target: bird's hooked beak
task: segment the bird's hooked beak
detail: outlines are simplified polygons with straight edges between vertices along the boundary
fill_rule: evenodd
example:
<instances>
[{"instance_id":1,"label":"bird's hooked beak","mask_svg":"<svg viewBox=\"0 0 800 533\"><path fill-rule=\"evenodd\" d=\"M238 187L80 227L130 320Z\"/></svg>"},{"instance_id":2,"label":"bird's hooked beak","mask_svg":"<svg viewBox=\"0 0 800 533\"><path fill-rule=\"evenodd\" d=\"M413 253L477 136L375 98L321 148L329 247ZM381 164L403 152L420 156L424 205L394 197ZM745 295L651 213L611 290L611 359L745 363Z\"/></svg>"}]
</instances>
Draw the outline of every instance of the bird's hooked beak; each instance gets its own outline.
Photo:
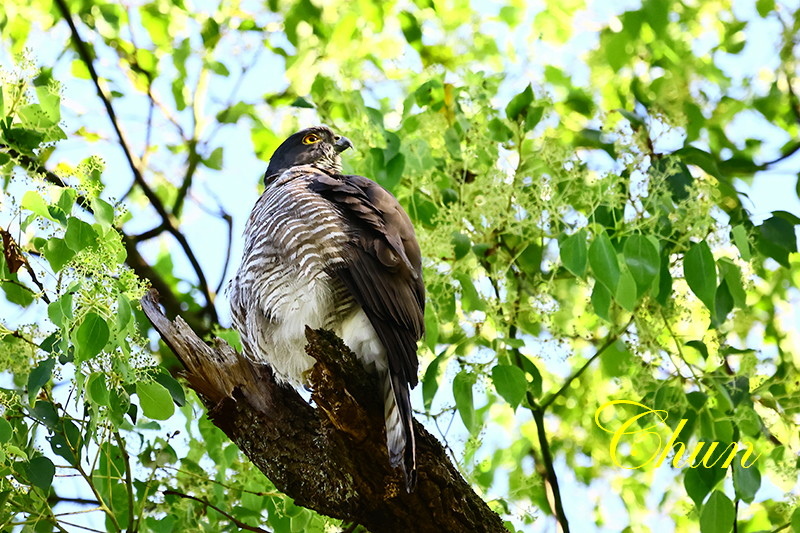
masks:
<instances>
[{"instance_id":1,"label":"bird's hooked beak","mask_svg":"<svg viewBox=\"0 0 800 533\"><path fill-rule=\"evenodd\" d=\"M334 148L338 154L350 148L354 148L352 142L346 137L340 135L334 144Z\"/></svg>"}]
</instances>

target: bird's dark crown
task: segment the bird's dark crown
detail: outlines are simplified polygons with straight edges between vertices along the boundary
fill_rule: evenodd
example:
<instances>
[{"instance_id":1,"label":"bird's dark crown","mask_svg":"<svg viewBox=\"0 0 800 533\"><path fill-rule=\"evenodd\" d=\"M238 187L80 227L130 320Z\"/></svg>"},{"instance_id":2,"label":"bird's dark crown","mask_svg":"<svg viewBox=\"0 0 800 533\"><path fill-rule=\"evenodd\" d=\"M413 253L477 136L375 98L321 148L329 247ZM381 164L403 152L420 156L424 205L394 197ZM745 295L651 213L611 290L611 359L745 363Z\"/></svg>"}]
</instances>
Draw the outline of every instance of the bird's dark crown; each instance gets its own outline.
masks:
<instances>
[{"instance_id":1,"label":"bird's dark crown","mask_svg":"<svg viewBox=\"0 0 800 533\"><path fill-rule=\"evenodd\" d=\"M276 176L293 167L301 165L309 165L331 174L338 174L342 171L340 153L353 145L347 138L336 134L326 126L314 126L300 131L288 137L273 153L265 176L265 181L269 180L271 176Z\"/></svg>"}]
</instances>

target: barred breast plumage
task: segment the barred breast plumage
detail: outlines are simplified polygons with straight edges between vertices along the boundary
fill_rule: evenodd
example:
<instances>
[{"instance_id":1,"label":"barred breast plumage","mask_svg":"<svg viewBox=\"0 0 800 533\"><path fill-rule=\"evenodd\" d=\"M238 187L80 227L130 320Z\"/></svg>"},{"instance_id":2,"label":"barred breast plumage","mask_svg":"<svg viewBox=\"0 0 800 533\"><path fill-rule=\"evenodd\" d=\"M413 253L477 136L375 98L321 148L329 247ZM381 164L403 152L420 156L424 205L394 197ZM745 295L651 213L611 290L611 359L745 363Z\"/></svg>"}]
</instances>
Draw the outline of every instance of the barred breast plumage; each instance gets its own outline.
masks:
<instances>
[{"instance_id":1,"label":"barred breast plumage","mask_svg":"<svg viewBox=\"0 0 800 533\"><path fill-rule=\"evenodd\" d=\"M236 329L241 332L244 354L253 361L271 364L279 380L298 385L303 382L303 373L311 368L313 361L305 352L305 327L332 329L341 336L341 327L337 327L354 309L355 304L340 282L329 275L330 267L343 261L342 247L346 240L346 224L341 215L331 203L308 188L310 181L321 171L309 166L299 166L285 172L269 184L252 211L245 230L245 242L242 265L231 286L231 302L232 316Z\"/></svg>"}]
</instances>

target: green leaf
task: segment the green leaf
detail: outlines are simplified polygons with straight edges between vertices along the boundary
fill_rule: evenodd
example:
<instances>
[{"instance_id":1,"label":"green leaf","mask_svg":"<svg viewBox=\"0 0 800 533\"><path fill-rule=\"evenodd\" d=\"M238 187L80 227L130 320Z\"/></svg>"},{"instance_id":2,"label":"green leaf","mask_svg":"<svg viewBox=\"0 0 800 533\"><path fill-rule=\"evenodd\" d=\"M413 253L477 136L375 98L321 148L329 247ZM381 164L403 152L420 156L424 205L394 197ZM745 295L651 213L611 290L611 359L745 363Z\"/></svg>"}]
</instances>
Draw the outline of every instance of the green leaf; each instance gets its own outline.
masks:
<instances>
[{"instance_id":1,"label":"green leaf","mask_svg":"<svg viewBox=\"0 0 800 533\"><path fill-rule=\"evenodd\" d=\"M455 259L457 260L462 258L468 254L471 248L472 244L468 236L460 232L453 232L452 237L452 242L454 247L454 251Z\"/></svg>"},{"instance_id":2,"label":"green leaf","mask_svg":"<svg viewBox=\"0 0 800 533\"><path fill-rule=\"evenodd\" d=\"M528 388L528 383L525 377L525 372L517 366L509 365L495 365L492 370L492 378L495 388L499 395L505 399L511 406L514 410L521 403L524 398Z\"/></svg>"},{"instance_id":3,"label":"green leaf","mask_svg":"<svg viewBox=\"0 0 800 533\"><path fill-rule=\"evenodd\" d=\"M709 354L706 345L702 341L698 340L692 340L685 343L686 345L695 349L700 353L704 360L708 359Z\"/></svg>"},{"instance_id":4,"label":"green leaf","mask_svg":"<svg viewBox=\"0 0 800 533\"><path fill-rule=\"evenodd\" d=\"M48 316L53 323L63 329L66 329L68 325L68 321L72 320L73 316L73 296L72 292L66 292L57 300L48 305Z\"/></svg>"},{"instance_id":5,"label":"green leaf","mask_svg":"<svg viewBox=\"0 0 800 533\"><path fill-rule=\"evenodd\" d=\"M611 321L610 312L611 298L612 296L609 290L601 283L595 283L591 297L592 305L596 314L607 321Z\"/></svg>"},{"instance_id":6,"label":"green leaf","mask_svg":"<svg viewBox=\"0 0 800 533\"><path fill-rule=\"evenodd\" d=\"M61 430L53 434L49 439L53 452L66 460L73 465L77 464L80 459L80 452L83 445L82 433L74 423L67 420L62 420Z\"/></svg>"},{"instance_id":7,"label":"green leaf","mask_svg":"<svg viewBox=\"0 0 800 533\"><path fill-rule=\"evenodd\" d=\"M75 253L67 244L63 239L53 237L49 239L43 252L45 257L50 264L54 272L58 272L74 257Z\"/></svg>"},{"instance_id":8,"label":"green leaf","mask_svg":"<svg viewBox=\"0 0 800 533\"><path fill-rule=\"evenodd\" d=\"M427 347L433 352L434 352L438 343L439 335L439 320L438 313L432 302L429 299L426 305L424 315L424 323L425 327L424 342Z\"/></svg>"},{"instance_id":9,"label":"green leaf","mask_svg":"<svg viewBox=\"0 0 800 533\"><path fill-rule=\"evenodd\" d=\"M422 33L421 28L415 16L410 11L401 11L398 15L402 32L407 42L412 45L419 43L421 45Z\"/></svg>"},{"instance_id":10,"label":"green leaf","mask_svg":"<svg viewBox=\"0 0 800 533\"><path fill-rule=\"evenodd\" d=\"M110 204L99 198L92 198L91 203L95 218L99 223L109 226L113 224L114 218L114 208Z\"/></svg>"},{"instance_id":11,"label":"green leaf","mask_svg":"<svg viewBox=\"0 0 800 533\"><path fill-rule=\"evenodd\" d=\"M454 276L459 282L462 289L462 306L465 312L478 311L483 311L485 308L485 304L469 276L465 274L457 274Z\"/></svg>"},{"instance_id":12,"label":"green leaf","mask_svg":"<svg viewBox=\"0 0 800 533\"><path fill-rule=\"evenodd\" d=\"M44 129L52 127L56 124L44 111L41 105L37 104L30 104L19 107L17 113L22 122L23 125L29 126L35 129Z\"/></svg>"},{"instance_id":13,"label":"green leaf","mask_svg":"<svg viewBox=\"0 0 800 533\"><path fill-rule=\"evenodd\" d=\"M208 167L215 170L221 170L223 166L223 147L216 147L212 152L209 157L203 160L203 163Z\"/></svg>"},{"instance_id":14,"label":"green leaf","mask_svg":"<svg viewBox=\"0 0 800 533\"><path fill-rule=\"evenodd\" d=\"M757 464L752 461L752 457L747 458L752 462L746 467L742 466L742 460L746 450L740 450L732 463L733 469L733 481L736 497L748 503L752 503L758 490L761 485L761 475Z\"/></svg>"},{"instance_id":15,"label":"green leaf","mask_svg":"<svg viewBox=\"0 0 800 533\"><path fill-rule=\"evenodd\" d=\"M109 406L109 392L104 373L94 372L89 377L86 383L85 388L89 400L101 406Z\"/></svg>"},{"instance_id":16,"label":"green leaf","mask_svg":"<svg viewBox=\"0 0 800 533\"><path fill-rule=\"evenodd\" d=\"M79 59L74 59L71 63L71 67L70 72L75 78L89 80L91 79L91 74L86 66L86 64L83 60Z\"/></svg>"},{"instance_id":17,"label":"green leaf","mask_svg":"<svg viewBox=\"0 0 800 533\"><path fill-rule=\"evenodd\" d=\"M118 331L124 331L132 319L132 310L130 300L124 294L120 294L117 301L118 302L115 324Z\"/></svg>"},{"instance_id":18,"label":"green leaf","mask_svg":"<svg viewBox=\"0 0 800 533\"><path fill-rule=\"evenodd\" d=\"M50 488L55 472L55 467L52 461L48 458L44 456L39 456L32 459L28 465L28 478L33 485L45 491L46 491Z\"/></svg>"},{"instance_id":19,"label":"green leaf","mask_svg":"<svg viewBox=\"0 0 800 533\"><path fill-rule=\"evenodd\" d=\"M166 420L170 418L174 412L175 408L170 392L162 385L156 382L137 382L136 387L136 392L139 398L141 407L145 416L155 420Z\"/></svg>"},{"instance_id":20,"label":"green leaf","mask_svg":"<svg viewBox=\"0 0 800 533\"><path fill-rule=\"evenodd\" d=\"M704 241L694 244L684 256L684 275L687 283L692 291L706 306L711 311L713 316L714 310L714 300L716 292L717 284L716 268L713 256L707 243Z\"/></svg>"},{"instance_id":21,"label":"green leaf","mask_svg":"<svg viewBox=\"0 0 800 533\"><path fill-rule=\"evenodd\" d=\"M257 119L253 105L243 102L238 102L233 105L219 112L216 117L217 121L221 123L237 123L242 116L249 116Z\"/></svg>"},{"instance_id":22,"label":"green leaf","mask_svg":"<svg viewBox=\"0 0 800 533\"><path fill-rule=\"evenodd\" d=\"M767 17L775 8L775 0L756 0L756 8L760 16L763 18Z\"/></svg>"},{"instance_id":23,"label":"green leaf","mask_svg":"<svg viewBox=\"0 0 800 533\"><path fill-rule=\"evenodd\" d=\"M462 148L461 143L461 137L458 131L453 126L444 131L444 138L445 146L452 157L457 160L461 159Z\"/></svg>"},{"instance_id":24,"label":"green leaf","mask_svg":"<svg viewBox=\"0 0 800 533\"><path fill-rule=\"evenodd\" d=\"M108 342L110 337L110 333L108 325L105 320L94 312L89 312L83 319L75 334L76 357L81 361L85 361L99 354Z\"/></svg>"},{"instance_id":25,"label":"green leaf","mask_svg":"<svg viewBox=\"0 0 800 533\"><path fill-rule=\"evenodd\" d=\"M55 220L50 213L47 204L37 191L30 190L24 194L20 206L38 215L51 220Z\"/></svg>"},{"instance_id":26,"label":"green leaf","mask_svg":"<svg viewBox=\"0 0 800 533\"><path fill-rule=\"evenodd\" d=\"M453 381L453 393L456 406L463 423L470 433L474 433L476 429L476 422L473 395L473 387L477 380L477 376L465 370L461 370L455 377Z\"/></svg>"},{"instance_id":27,"label":"green leaf","mask_svg":"<svg viewBox=\"0 0 800 533\"><path fill-rule=\"evenodd\" d=\"M700 149L693 146L686 146L673 153L674 156L678 156L683 163L697 166L707 173L722 181L724 180L719 169L715 155Z\"/></svg>"},{"instance_id":28,"label":"green leaf","mask_svg":"<svg viewBox=\"0 0 800 533\"><path fill-rule=\"evenodd\" d=\"M172 399L179 406L183 406L186 402L185 393L180 383L169 374L165 372L160 372L154 376L155 381L160 384L168 390Z\"/></svg>"},{"instance_id":29,"label":"green leaf","mask_svg":"<svg viewBox=\"0 0 800 533\"><path fill-rule=\"evenodd\" d=\"M221 76L228 77L230 74L230 72L226 65L218 61L210 61L208 64L209 69L213 72Z\"/></svg>"},{"instance_id":30,"label":"green leaf","mask_svg":"<svg viewBox=\"0 0 800 533\"><path fill-rule=\"evenodd\" d=\"M510 120L515 121L526 117L528 108L529 108L533 101L533 94L531 85L529 84L522 92L513 97L511 101L507 105L505 110L507 118Z\"/></svg>"},{"instance_id":31,"label":"green leaf","mask_svg":"<svg viewBox=\"0 0 800 533\"><path fill-rule=\"evenodd\" d=\"M443 355L438 355L428 366L422 380L422 393L425 409L430 409L434 397L439 388L438 377L440 373L439 370L441 363L448 359Z\"/></svg>"},{"instance_id":32,"label":"green leaf","mask_svg":"<svg viewBox=\"0 0 800 533\"><path fill-rule=\"evenodd\" d=\"M735 517L735 511L734 506L730 499L721 491L715 489L702 508L700 518L700 529L701 533L728 533L732 530Z\"/></svg>"},{"instance_id":33,"label":"green leaf","mask_svg":"<svg viewBox=\"0 0 800 533\"><path fill-rule=\"evenodd\" d=\"M800 533L800 506L794 510L791 516L791 520L790 521L792 529L794 533Z\"/></svg>"},{"instance_id":34,"label":"green leaf","mask_svg":"<svg viewBox=\"0 0 800 533\"><path fill-rule=\"evenodd\" d=\"M65 233L64 240L69 248L75 252L78 252L95 244L97 240L97 234L94 230L91 225L75 217L69 217L67 224L67 229Z\"/></svg>"},{"instance_id":35,"label":"green leaf","mask_svg":"<svg viewBox=\"0 0 800 533\"><path fill-rule=\"evenodd\" d=\"M0 444L5 443L10 441L13 434L13 429L10 423L4 418L0 418Z\"/></svg>"},{"instance_id":36,"label":"green leaf","mask_svg":"<svg viewBox=\"0 0 800 533\"><path fill-rule=\"evenodd\" d=\"M636 283L631 273L626 269L621 272L621 273L614 298L620 305L624 309L630 312L634 311L637 300L637 290Z\"/></svg>"},{"instance_id":37,"label":"green leaf","mask_svg":"<svg viewBox=\"0 0 800 533\"><path fill-rule=\"evenodd\" d=\"M790 268L789 258L788 260L789 253L797 252L797 240L794 225L783 217L773 216L757 227L758 233L757 235L756 246L761 253L776 260L780 264L786 268Z\"/></svg>"},{"instance_id":38,"label":"green leaf","mask_svg":"<svg viewBox=\"0 0 800 533\"><path fill-rule=\"evenodd\" d=\"M658 291L656 295L656 301L663 306L666 306L672 295L672 284L673 280L670 271L670 261L669 254L662 254L661 261L660 270L658 278Z\"/></svg>"},{"instance_id":39,"label":"green leaf","mask_svg":"<svg viewBox=\"0 0 800 533\"><path fill-rule=\"evenodd\" d=\"M750 247L746 229L741 224L732 228L731 232L734 243L739 250L742 258L745 261L750 261L751 255Z\"/></svg>"},{"instance_id":40,"label":"green leaf","mask_svg":"<svg viewBox=\"0 0 800 533\"><path fill-rule=\"evenodd\" d=\"M51 357L38 363L36 367L30 372L27 385L29 402L33 402L36 397L43 386L50 380L55 363L55 359Z\"/></svg>"},{"instance_id":41,"label":"green leaf","mask_svg":"<svg viewBox=\"0 0 800 533\"><path fill-rule=\"evenodd\" d=\"M57 205L66 215L70 214L74 205L77 194L75 190L70 188L64 188L61 193L58 200Z\"/></svg>"},{"instance_id":42,"label":"green leaf","mask_svg":"<svg viewBox=\"0 0 800 533\"><path fill-rule=\"evenodd\" d=\"M727 281L723 280L717 289L715 294L714 307L712 315L712 323L716 328L723 323L727 318L728 314L732 311L734 303L733 298L728 287Z\"/></svg>"},{"instance_id":43,"label":"green leaf","mask_svg":"<svg viewBox=\"0 0 800 533\"><path fill-rule=\"evenodd\" d=\"M627 239L623 248L623 256L630 272L636 284L638 297L641 297L650 287L658 273L660 268L660 259L658 251L655 245L647 237L640 235L632 235Z\"/></svg>"},{"instance_id":44,"label":"green leaf","mask_svg":"<svg viewBox=\"0 0 800 533\"><path fill-rule=\"evenodd\" d=\"M518 254L515 261L522 271L528 274L536 275L541 271L541 267L543 254L543 250L542 246L535 242L531 242L520 252Z\"/></svg>"},{"instance_id":45,"label":"green leaf","mask_svg":"<svg viewBox=\"0 0 800 533\"><path fill-rule=\"evenodd\" d=\"M60 95L52 93L46 84L35 87L41 111L46 115L48 125L56 125L61 119L60 105L61 101Z\"/></svg>"},{"instance_id":46,"label":"green leaf","mask_svg":"<svg viewBox=\"0 0 800 533\"><path fill-rule=\"evenodd\" d=\"M123 416L127 413L131 405L129 394L123 389L113 389L109 391L109 399L110 417L117 426L121 425L123 420Z\"/></svg>"},{"instance_id":47,"label":"green leaf","mask_svg":"<svg viewBox=\"0 0 800 533\"><path fill-rule=\"evenodd\" d=\"M405 168L405 157L402 153L398 153L390 159L386 165L386 177L382 181L384 187L391 191L395 189L400 182Z\"/></svg>"},{"instance_id":48,"label":"green leaf","mask_svg":"<svg viewBox=\"0 0 800 533\"><path fill-rule=\"evenodd\" d=\"M618 339L603 352L600 357L600 364L606 376L613 378L622 376L630 367L632 359L632 355L625 345L624 342Z\"/></svg>"},{"instance_id":49,"label":"green leaf","mask_svg":"<svg viewBox=\"0 0 800 533\"><path fill-rule=\"evenodd\" d=\"M314 105L306 99L301 97L297 97L290 105L292 107L308 109L314 109Z\"/></svg>"},{"instance_id":50,"label":"green leaf","mask_svg":"<svg viewBox=\"0 0 800 533\"><path fill-rule=\"evenodd\" d=\"M727 287L733 299L734 305L742 309L746 309L746 294L742 282L742 276L741 271L737 265L726 258L721 258L717 263L720 276L727 283Z\"/></svg>"},{"instance_id":51,"label":"green leaf","mask_svg":"<svg viewBox=\"0 0 800 533\"><path fill-rule=\"evenodd\" d=\"M39 131L26 128L17 127L13 127L4 131L4 134L9 143L17 147L22 151L33 155L34 150L36 150L45 139L45 135Z\"/></svg>"},{"instance_id":52,"label":"green leaf","mask_svg":"<svg viewBox=\"0 0 800 533\"><path fill-rule=\"evenodd\" d=\"M52 402L43 400L37 400L32 411L33 417L40 422L44 424L47 428L52 429L57 428L60 419L55 407Z\"/></svg>"},{"instance_id":53,"label":"green leaf","mask_svg":"<svg viewBox=\"0 0 800 533\"><path fill-rule=\"evenodd\" d=\"M491 136L492 140L503 143L509 141L513 136L512 130L508 127L504 121L499 118L495 117L488 124L488 129Z\"/></svg>"},{"instance_id":54,"label":"green leaf","mask_svg":"<svg viewBox=\"0 0 800 533\"><path fill-rule=\"evenodd\" d=\"M616 252L607 234L602 232L594 240L590 246L588 252L588 257L589 263L596 278L601 283L608 289L611 294L615 294L620 276L620 269L617 258Z\"/></svg>"},{"instance_id":55,"label":"green leaf","mask_svg":"<svg viewBox=\"0 0 800 533\"><path fill-rule=\"evenodd\" d=\"M586 231L582 229L574 234L566 237L560 244L560 255L562 263L567 270L577 277L582 277L586 274L587 261Z\"/></svg>"}]
</instances>

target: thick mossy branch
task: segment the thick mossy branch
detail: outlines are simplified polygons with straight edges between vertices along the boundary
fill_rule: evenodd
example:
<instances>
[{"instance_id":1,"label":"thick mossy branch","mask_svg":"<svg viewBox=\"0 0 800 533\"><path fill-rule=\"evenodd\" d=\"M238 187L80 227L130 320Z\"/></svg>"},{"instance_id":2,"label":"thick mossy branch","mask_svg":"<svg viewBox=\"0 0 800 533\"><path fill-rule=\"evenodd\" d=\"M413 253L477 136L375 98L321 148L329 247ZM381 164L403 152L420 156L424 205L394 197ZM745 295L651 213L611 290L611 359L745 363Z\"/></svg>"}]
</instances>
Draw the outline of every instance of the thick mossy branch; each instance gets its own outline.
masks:
<instances>
[{"instance_id":1,"label":"thick mossy branch","mask_svg":"<svg viewBox=\"0 0 800 533\"><path fill-rule=\"evenodd\" d=\"M380 396L373 381L344 344L331 332L307 329L307 352L318 361L309 375L315 409L304 401L294 389L276 383L268 366L251 363L218 338L212 347L203 342L180 317L173 321L164 316L157 303L157 292L152 290L141 300L143 310L163 339L185 366L188 382L205 404L210 418L280 490L294 499L296 503L332 517L358 523L375 533L409 532L506 532L499 517L475 493L450 462L441 444L415 421L419 477L417 489L411 495L405 492L401 470L390 468L385 444L383 414Z\"/></svg>"}]
</instances>

